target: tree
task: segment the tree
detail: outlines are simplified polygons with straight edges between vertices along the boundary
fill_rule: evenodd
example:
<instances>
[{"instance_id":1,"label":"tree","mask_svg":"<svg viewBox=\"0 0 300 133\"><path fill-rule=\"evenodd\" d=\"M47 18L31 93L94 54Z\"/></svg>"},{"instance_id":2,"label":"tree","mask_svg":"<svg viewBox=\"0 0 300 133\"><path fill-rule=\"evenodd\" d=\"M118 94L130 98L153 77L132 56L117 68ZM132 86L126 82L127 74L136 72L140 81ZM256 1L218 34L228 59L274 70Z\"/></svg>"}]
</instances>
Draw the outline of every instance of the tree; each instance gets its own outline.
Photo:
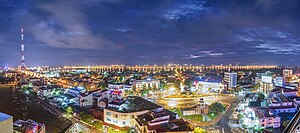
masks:
<instances>
[{"instance_id":1,"label":"tree","mask_svg":"<svg viewBox=\"0 0 300 133\"><path fill-rule=\"evenodd\" d=\"M73 114L73 108L69 106L66 108L66 113L69 114Z\"/></svg>"},{"instance_id":2,"label":"tree","mask_svg":"<svg viewBox=\"0 0 300 133\"><path fill-rule=\"evenodd\" d=\"M239 113L237 116L239 120L239 123L242 123L242 118L243 120L244 115Z\"/></svg>"},{"instance_id":3,"label":"tree","mask_svg":"<svg viewBox=\"0 0 300 133\"><path fill-rule=\"evenodd\" d=\"M258 93L257 101L262 101L265 97L266 96L262 93Z\"/></svg>"},{"instance_id":4,"label":"tree","mask_svg":"<svg viewBox=\"0 0 300 133\"><path fill-rule=\"evenodd\" d=\"M119 130L124 131L128 132L130 129L130 127L126 126L124 127L123 127Z\"/></svg>"},{"instance_id":5,"label":"tree","mask_svg":"<svg viewBox=\"0 0 300 133\"><path fill-rule=\"evenodd\" d=\"M131 96L133 95L133 91L131 90L125 90L126 95Z\"/></svg>"},{"instance_id":6,"label":"tree","mask_svg":"<svg viewBox=\"0 0 300 133\"><path fill-rule=\"evenodd\" d=\"M144 89L140 90L140 93L143 95L148 95L149 94L149 90L147 89Z\"/></svg>"},{"instance_id":7,"label":"tree","mask_svg":"<svg viewBox=\"0 0 300 133\"><path fill-rule=\"evenodd\" d=\"M106 81L103 81L99 83L98 87L101 87L99 88L104 89L108 87L108 85Z\"/></svg>"},{"instance_id":8,"label":"tree","mask_svg":"<svg viewBox=\"0 0 300 133\"><path fill-rule=\"evenodd\" d=\"M197 127L194 129L194 133L206 133L206 131L204 129Z\"/></svg>"},{"instance_id":9,"label":"tree","mask_svg":"<svg viewBox=\"0 0 300 133\"><path fill-rule=\"evenodd\" d=\"M79 116L81 120L90 124L91 124L93 120L93 116L88 114L86 114L83 112L82 111L79 115Z\"/></svg>"},{"instance_id":10,"label":"tree","mask_svg":"<svg viewBox=\"0 0 300 133\"><path fill-rule=\"evenodd\" d=\"M111 127L108 128L108 133L131 133L130 129L129 131L117 130Z\"/></svg>"},{"instance_id":11,"label":"tree","mask_svg":"<svg viewBox=\"0 0 300 133\"><path fill-rule=\"evenodd\" d=\"M226 109L226 107L222 104L218 102L216 102L212 104L209 106L209 112L212 113L218 114L225 111Z\"/></svg>"},{"instance_id":12,"label":"tree","mask_svg":"<svg viewBox=\"0 0 300 133\"><path fill-rule=\"evenodd\" d=\"M186 79L184 82L184 83L187 87L191 87L193 85L193 81L190 79Z\"/></svg>"},{"instance_id":13,"label":"tree","mask_svg":"<svg viewBox=\"0 0 300 133\"><path fill-rule=\"evenodd\" d=\"M162 81L160 84L161 87L159 87L163 90L166 90L170 88L170 84L169 86L166 82Z\"/></svg>"},{"instance_id":14,"label":"tree","mask_svg":"<svg viewBox=\"0 0 300 133\"><path fill-rule=\"evenodd\" d=\"M98 129L103 129L103 122L101 121L94 121L92 125L96 127Z\"/></svg>"},{"instance_id":15,"label":"tree","mask_svg":"<svg viewBox=\"0 0 300 133\"><path fill-rule=\"evenodd\" d=\"M282 127L287 127L290 122L290 120L285 120L287 121L284 121L282 125L284 126Z\"/></svg>"},{"instance_id":16,"label":"tree","mask_svg":"<svg viewBox=\"0 0 300 133\"><path fill-rule=\"evenodd\" d=\"M175 80L174 83L174 87L178 89L180 89L180 82L181 84L180 80Z\"/></svg>"},{"instance_id":17,"label":"tree","mask_svg":"<svg viewBox=\"0 0 300 133\"><path fill-rule=\"evenodd\" d=\"M208 89L209 93L212 89L210 86Z\"/></svg>"}]
</instances>

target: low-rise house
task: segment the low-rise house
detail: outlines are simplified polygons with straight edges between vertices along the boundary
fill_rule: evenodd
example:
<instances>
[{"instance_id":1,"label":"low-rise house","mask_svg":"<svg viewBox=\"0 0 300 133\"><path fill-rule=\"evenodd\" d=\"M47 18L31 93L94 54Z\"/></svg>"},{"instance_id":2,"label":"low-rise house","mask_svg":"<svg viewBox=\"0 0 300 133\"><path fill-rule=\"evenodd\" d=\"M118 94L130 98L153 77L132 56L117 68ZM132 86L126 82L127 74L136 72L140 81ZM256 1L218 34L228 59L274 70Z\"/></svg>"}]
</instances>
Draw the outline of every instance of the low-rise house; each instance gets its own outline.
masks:
<instances>
[{"instance_id":1,"label":"low-rise house","mask_svg":"<svg viewBox=\"0 0 300 133\"><path fill-rule=\"evenodd\" d=\"M255 114L258 119L259 123L260 128L261 127L267 128L269 127L274 128L278 128L282 125L280 125L281 119L274 110L270 109L263 109L259 108L255 110Z\"/></svg>"},{"instance_id":2,"label":"low-rise house","mask_svg":"<svg viewBox=\"0 0 300 133\"><path fill-rule=\"evenodd\" d=\"M84 93L80 94L79 99L79 106L82 107L87 107L96 106L98 105L98 101L97 97L99 94L100 92L101 94L101 90L94 90L96 91L91 91Z\"/></svg>"},{"instance_id":3,"label":"low-rise house","mask_svg":"<svg viewBox=\"0 0 300 133\"><path fill-rule=\"evenodd\" d=\"M285 113L283 112L293 113L297 111L297 106L295 106L294 101L288 98L284 95L281 93L279 93L275 95L269 99L269 107L270 109L274 109L277 113Z\"/></svg>"},{"instance_id":4,"label":"low-rise house","mask_svg":"<svg viewBox=\"0 0 300 133\"><path fill-rule=\"evenodd\" d=\"M298 90L296 89L283 89L283 95L286 97L298 96Z\"/></svg>"},{"instance_id":5,"label":"low-rise house","mask_svg":"<svg viewBox=\"0 0 300 133\"><path fill-rule=\"evenodd\" d=\"M124 96L123 92L120 90L93 90L95 91L91 91L84 93L80 94L79 97L79 103L80 107L92 107L90 106L99 107L104 105L100 103L103 100L101 99L106 99L109 101L107 102L112 102L117 99L122 99Z\"/></svg>"},{"instance_id":6,"label":"low-rise house","mask_svg":"<svg viewBox=\"0 0 300 133\"><path fill-rule=\"evenodd\" d=\"M39 88L37 94L39 97L43 99L44 98L52 95L51 91L52 93L52 88L50 88L46 86L43 86Z\"/></svg>"},{"instance_id":7,"label":"low-rise house","mask_svg":"<svg viewBox=\"0 0 300 133\"><path fill-rule=\"evenodd\" d=\"M79 86L73 88L67 89L66 90L66 94L73 95L74 97L78 97L81 93L82 94L86 92L86 89L82 87L77 87Z\"/></svg>"},{"instance_id":8,"label":"low-rise house","mask_svg":"<svg viewBox=\"0 0 300 133\"><path fill-rule=\"evenodd\" d=\"M13 123L14 132L17 133L46 133L46 129L44 124L36 122L32 120L29 119L25 121L23 120L18 120Z\"/></svg>"},{"instance_id":9,"label":"low-rise house","mask_svg":"<svg viewBox=\"0 0 300 133\"><path fill-rule=\"evenodd\" d=\"M293 105L293 101L292 101L287 98L282 94L279 94L275 96L271 98L270 98L269 102L269 106L273 107L275 106L279 106L277 107L282 106L291 106Z\"/></svg>"},{"instance_id":10,"label":"low-rise house","mask_svg":"<svg viewBox=\"0 0 300 133\"><path fill-rule=\"evenodd\" d=\"M156 109L162 107L145 99L140 97L134 96L130 96L120 100L116 100L112 102L109 102L107 107L104 110L104 122L107 123L112 124L119 127L123 127L127 126L130 127L134 127L135 125L135 119L137 116L138 115L145 113L150 110Z\"/></svg>"},{"instance_id":11,"label":"low-rise house","mask_svg":"<svg viewBox=\"0 0 300 133\"><path fill-rule=\"evenodd\" d=\"M298 108L300 107L300 97L288 97L293 100L295 106Z\"/></svg>"},{"instance_id":12,"label":"low-rise house","mask_svg":"<svg viewBox=\"0 0 300 133\"><path fill-rule=\"evenodd\" d=\"M178 119L176 118L177 114L174 113L161 107L147 112L143 114L137 116L136 121L135 127L139 133L148 133L167 132L180 132L185 133L193 132L194 128L191 124L187 122L182 119Z\"/></svg>"},{"instance_id":13,"label":"low-rise house","mask_svg":"<svg viewBox=\"0 0 300 133\"><path fill-rule=\"evenodd\" d=\"M273 106L268 108L273 109L277 112L275 113L295 113L297 111L297 107L293 105L289 106Z\"/></svg>"}]
</instances>

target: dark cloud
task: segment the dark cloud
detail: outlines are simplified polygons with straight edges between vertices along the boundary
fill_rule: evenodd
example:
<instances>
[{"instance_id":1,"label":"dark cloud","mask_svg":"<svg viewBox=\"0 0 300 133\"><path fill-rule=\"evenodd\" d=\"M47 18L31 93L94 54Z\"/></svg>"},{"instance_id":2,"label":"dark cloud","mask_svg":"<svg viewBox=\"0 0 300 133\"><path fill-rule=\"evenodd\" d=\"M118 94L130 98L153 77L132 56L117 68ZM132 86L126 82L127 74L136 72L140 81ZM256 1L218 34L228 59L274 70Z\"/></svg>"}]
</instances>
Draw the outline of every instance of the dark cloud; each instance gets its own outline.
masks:
<instances>
[{"instance_id":1,"label":"dark cloud","mask_svg":"<svg viewBox=\"0 0 300 133\"><path fill-rule=\"evenodd\" d=\"M296 0L232 0L228 1L220 0L174 0L170 1L138 0L129 0L125 1L119 0L80 0L76 1L70 0L57 0L51 1L29 0L22 1L16 0L0 1L0 63L17 65L19 61L20 38L19 27L25 28L26 61L28 65L53 65L82 64L86 65L99 64L157 64L170 63L193 64L269 64L288 65L299 65L300 39L299 21L300 1Z\"/></svg>"}]
</instances>

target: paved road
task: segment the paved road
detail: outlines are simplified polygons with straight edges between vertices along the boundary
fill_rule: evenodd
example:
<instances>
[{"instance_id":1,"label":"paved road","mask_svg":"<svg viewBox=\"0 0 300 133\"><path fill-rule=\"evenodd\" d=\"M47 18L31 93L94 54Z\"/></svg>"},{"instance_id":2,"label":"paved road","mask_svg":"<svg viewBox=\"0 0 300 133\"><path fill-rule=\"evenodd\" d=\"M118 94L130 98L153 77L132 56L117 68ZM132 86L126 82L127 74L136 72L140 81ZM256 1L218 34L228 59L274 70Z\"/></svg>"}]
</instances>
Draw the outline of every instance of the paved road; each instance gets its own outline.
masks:
<instances>
[{"instance_id":1,"label":"paved road","mask_svg":"<svg viewBox=\"0 0 300 133\"><path fill-rule=\"evenodd\" d=\"M242 101L242 99L240 96L238 99L234 99L231 101L227 101L232 104L230 106L224 115L220 120L215 126L220 127L221 131L222 129L223 127L225 132L226 133L231 133L231 130L229 126L228 127L229 120L231 116L234 111L235 108L238 104L241 99Z\"/></svg>"},{"instance_id":2,"label":"paved road","mask_svg":"<svg viewBox=\"0 0 300 133\"><path fill-rule=\"evenodd\" d=\"M200 98L203 98L206 104L207 103L209 105L215 102L220 101L226 103L231 103L232 99L236 99L233 96L221 94L211 94L209 95L200 95L196 97L192 98L161 98L153 99L153 103L154 102L167 108L169 107L174 108L174 107L179 108L187 108L192 107L199 103ZM227 102L228 101L230 102Z\"/></svg>"}]
</instances>

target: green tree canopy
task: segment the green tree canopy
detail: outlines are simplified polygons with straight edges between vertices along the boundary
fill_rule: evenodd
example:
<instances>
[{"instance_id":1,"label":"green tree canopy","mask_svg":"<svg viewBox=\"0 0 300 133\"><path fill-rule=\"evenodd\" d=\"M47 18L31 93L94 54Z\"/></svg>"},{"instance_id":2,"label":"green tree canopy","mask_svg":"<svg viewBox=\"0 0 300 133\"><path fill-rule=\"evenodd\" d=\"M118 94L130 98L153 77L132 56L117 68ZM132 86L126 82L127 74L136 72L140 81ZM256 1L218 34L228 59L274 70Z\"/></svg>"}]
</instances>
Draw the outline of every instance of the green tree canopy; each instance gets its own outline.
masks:
<instances>
[{"instance_id":1,"label":"green tree canopy","mask_svg":"<svg viewBox=\"0 0 300 133\"><path fill-rule=\"evenodd\" d=\"M262 101L265 97L266 96L262 93L258 93L257 101Z\"/></svg>"},{"instance_id":2,"label":"green tree canopy","mask_svg":"<svg viewBox=\"0 0 300 133\"><path fill-rule=\"evenodd\" d=\"M226 109L226 107L222 104L218 102L214 102L216 103L212 103L209 107L209 112L212 113L218 114L225 111Z\"/></svg>"}]
</instances>

